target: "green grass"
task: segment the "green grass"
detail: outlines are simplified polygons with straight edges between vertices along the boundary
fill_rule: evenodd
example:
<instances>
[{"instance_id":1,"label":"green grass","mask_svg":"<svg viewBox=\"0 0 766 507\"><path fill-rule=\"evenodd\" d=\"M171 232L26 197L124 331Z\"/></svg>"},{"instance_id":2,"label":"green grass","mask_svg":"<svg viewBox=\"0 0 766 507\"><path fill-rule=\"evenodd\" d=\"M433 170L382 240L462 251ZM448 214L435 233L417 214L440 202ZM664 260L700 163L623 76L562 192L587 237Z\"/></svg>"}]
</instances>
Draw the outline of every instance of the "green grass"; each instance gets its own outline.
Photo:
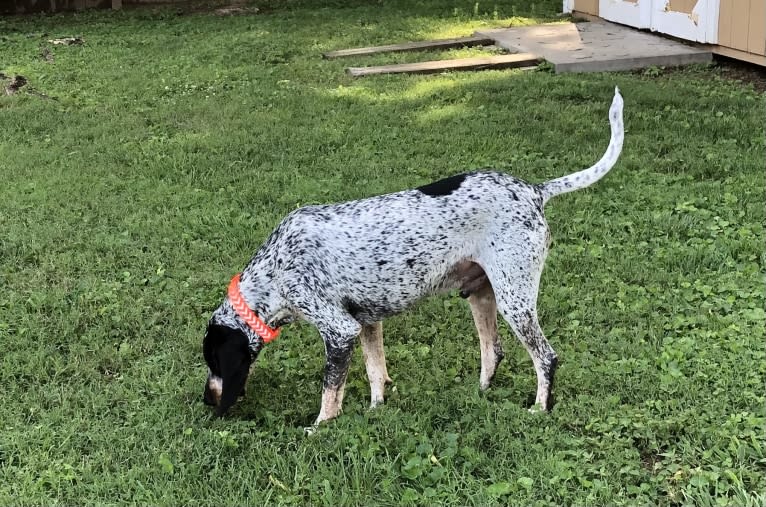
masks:
<instances>
[{"instance_id":1,"label":"green grass","mask_svg":"<svg viewBox=\"0 0 766 507\"><path fill-rule=\"evenodd\" d=\"M523 2L273 2L255 16L228 17L143 10L0 19L0 72L24 74L33 88L58 100L23 93L0 100L0 504L315 505L762 505L766 499L764 435L764 97L712 67L669 72L556 75L549 72L492 71L428 76L385 76L355 80L344 75L344 66L446 57L449 53L391 55L324 62L323 50L472 33L473 29L553 20L561 1ZM506 327L502 329L507 356L489 393L478 394L479 349L467 305L455 295L431 299L385 324L389 370L395 382L384 408L367 411L368 390L360 351L353 362L343 415L309 439L302 430L318 413L324 348L314 328L294 324L263 352L249 382L249 396L221 421L200 402L206 373L200 346L206 320L220 301L230 276L242 267L282 216L301 205L351 199L410 187L465 170L490 165L536 183L586 167L600 157L608 141L607 109L616 84L625 96L626 142L621 160L611 174L592 188L552 200L546 211L555 238L538 298L542 324L561 361L553 413L532 415L525 409L536 384L530 360ZM45 39L83 35L85 46L55 47L53 64L37 56Z\"/></svg>"}]
</instances>

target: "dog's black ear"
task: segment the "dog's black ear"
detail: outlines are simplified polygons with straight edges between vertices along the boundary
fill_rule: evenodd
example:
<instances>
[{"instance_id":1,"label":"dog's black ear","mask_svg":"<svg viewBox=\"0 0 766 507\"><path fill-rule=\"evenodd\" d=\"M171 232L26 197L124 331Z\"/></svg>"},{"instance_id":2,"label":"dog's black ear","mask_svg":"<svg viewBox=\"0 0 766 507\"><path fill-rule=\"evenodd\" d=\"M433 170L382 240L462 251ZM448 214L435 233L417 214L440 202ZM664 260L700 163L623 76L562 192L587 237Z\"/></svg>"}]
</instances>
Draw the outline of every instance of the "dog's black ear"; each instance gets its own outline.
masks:
<instances>
[{"instance_id":1,"label":"dog's black ear","mask_svg":"<svg viewBox=\"0 0 766 507\"><path fill-rule=\"evenodd\" d=\"M219 348L218 355L218 361L221 368L222 388L222 392L220 401L216 409L216 413L220 418L235 403L238 397L243 390L249 373L250 363L250 354L248 348L248 341L244 334L238 333L228 340Z\"/></svg>"},{"instance_id":2,"label":"dog's black ear","mask_svg":"<svg viewBox=\"0 0 766 507\"><path fill-rule=\"evenodd\" d=\"M243 391L249 372L251 358L246 335L241 331L222 326L209 326L203 347L203 352L213 374L219 376L222 381L222 386L220 400L216 409L216 415L220 417L235 403L238 397Z\"/></svg>"}]
</instances>

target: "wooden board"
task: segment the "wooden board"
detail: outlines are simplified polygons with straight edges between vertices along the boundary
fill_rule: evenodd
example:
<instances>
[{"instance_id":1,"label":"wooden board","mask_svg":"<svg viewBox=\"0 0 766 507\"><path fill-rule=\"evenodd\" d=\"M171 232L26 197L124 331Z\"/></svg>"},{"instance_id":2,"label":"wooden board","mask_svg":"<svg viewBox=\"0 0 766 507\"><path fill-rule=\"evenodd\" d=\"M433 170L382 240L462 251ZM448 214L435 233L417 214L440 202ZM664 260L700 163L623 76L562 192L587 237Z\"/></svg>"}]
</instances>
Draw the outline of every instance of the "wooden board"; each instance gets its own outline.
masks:
<instances>
[{"instance_id":1,"label":"wooden board","mask_svg":"<svg viewBox=\"0 0 766 507\"><path fill-rule=\"evenodd\" d=\"M675 12L679 12L687 14L692 14L693 10L697 3L697 0L669 0L668 4L666 5L665 9Z\"/></svg>"},{"instance_id":2,"label":"wooden board","mask_svg":"<svg viewBox=\"0 0 766 507\"><path fill-rule=\"evenodd\" d=\"M732 32L733 0L721 0L719 8L718 37L718 44L727 47L731 47L732 43Z\"/></svg>"},{"instance_id":3,"label":"wooden board","mask_svg":"<svg viewBox=\"0 0 766 507\"><path fill-rule=\"evenodd\" d=\"M762 0L750 0L749 22L748 33L748 52L760 55L766 55L766 2Z\"/></svg>"},{"instance_id":4,"label":"wooden board","mask_svg":"<svg viewBox=\"0 0 766 507\"><path fill-rule=\"evenodd\" d=\"M573 11L576 11L595 16L598 16L599 10L599 4L598 0L574 0L574 6Z\"/></svg>"},{"instance_id":5,"label":"wooden board","mask_svg":"<svg viewBox=\"0 0 766 507\"><path fill-rule=\"evenodd\" d=\"M749 11L750 3L746 0L732 0L731 36L730 47L744 51L747 51L748 47Z\"/></svg>"},{"instance_id":6,"label":"wooden board","mask_svg":"<svg viewBox=\"0 0 766 507\"><path fill-rule=\"evenodd\" d=\"M718 45L732 49L751 53L762 56L766 56L766 3L762 0L721 0L720 5L718 25ZM732 57L752 62L749 58Z\"/></svg>"},{"instance_id":7,"label":"wooden board","mask_svg":"<svg viewBox=\"0 0 766 507\"><path fill-rule=\"evenodd\" d=\"M348 73L355 77L379 74L404 73L419 73L423 74L434 73L451 70L476 70L490 68L510 68L536 65L540 60L539 56L528 53L515 54L445 60L430 61L407 64L401 64L366 67L351 67L347 69Z\"/></svg>"},{"instance_id":8,"label":"wooden board","mask_svg":"<svg viewBox=\"0 0 766 507\"><path fill-rule=\"evenodd\" d=\"M328 59L348 56L367 55L388 52L412 51L434 49L445 49L459 47L467 47L491 45L495 41L485 37L472 36L467 37L402 43L398 44L350 49L331 51L323 54L323 57Z\"/></svg>"},{"instance_id":9,"label":"wooden board","mask_svg":"<svg viewBox=\"0 0 766 507\"><path fill-rule=\"evenodd\" d=\"M722 55L728 57L762 66L762 67L766 68L766 56L750 53L743 51L734 49L720 45L716 46L712 46L712 51L716 54Z\"/></svg>"}]
</instances>

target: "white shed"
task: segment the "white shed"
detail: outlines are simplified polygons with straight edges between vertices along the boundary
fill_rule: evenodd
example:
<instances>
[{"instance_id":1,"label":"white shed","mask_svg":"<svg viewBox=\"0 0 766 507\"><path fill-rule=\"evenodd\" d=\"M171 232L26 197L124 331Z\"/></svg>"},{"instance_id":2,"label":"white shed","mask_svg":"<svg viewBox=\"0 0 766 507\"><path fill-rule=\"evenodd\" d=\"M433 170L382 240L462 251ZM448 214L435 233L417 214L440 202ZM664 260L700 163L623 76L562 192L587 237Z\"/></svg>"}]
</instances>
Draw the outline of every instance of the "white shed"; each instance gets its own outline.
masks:
<instances>
[{"instance_id":1,"label":"white shed","mask_svg":"<svg viewBox=\"0 0 766 507\"><path fill-rule=\"evenodd\" d=\"M686 40L709 44L714 53L766 66L766 0L564 0L564 11L587 17L592 16L633 27L655 31Z\"/></svg>"}]
</instances>

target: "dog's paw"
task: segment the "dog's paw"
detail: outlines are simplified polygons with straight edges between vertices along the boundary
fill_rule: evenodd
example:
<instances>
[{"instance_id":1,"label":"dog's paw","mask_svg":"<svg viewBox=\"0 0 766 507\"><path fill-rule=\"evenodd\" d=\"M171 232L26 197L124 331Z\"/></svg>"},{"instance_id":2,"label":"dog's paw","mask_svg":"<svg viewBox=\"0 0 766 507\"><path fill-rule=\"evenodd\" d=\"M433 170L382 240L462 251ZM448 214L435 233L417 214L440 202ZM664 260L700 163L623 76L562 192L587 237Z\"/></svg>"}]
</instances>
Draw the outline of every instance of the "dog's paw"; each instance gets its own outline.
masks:
<instances>
[{"instance_id":1,"label":"dog's paw","mask_svg":"<svg viewBox=\"0 0 766 507\"><path fill-rule=\"evenodd\" d=\"M373 410L378 408L384 405L384 399L383 398L379 399L372 399L369 408L369 410Z\"/></svg>"},{"instance_id":2,"label":"dog's paw","mask_svg":"<svg viewBox=\"0 0 766 507\"><path fill-rule=\"evenodd\" d=\"M529 413L535 414L539 413L543 413L547 412L545 408L541 405L541 404L537 403L532 405L532 406L528 408Z\"/></svg>"},{"instance_id":3,"label":"dog's paw","mask_svg":"<svg viewBox=\"0 0 766 507\"><path fill-rule=\"evenodd\" d=\"M304 434L309 437L315 434L318 428L318 424L315 424L311 426L304 427Z\"/></svg>"}]
</instances>

